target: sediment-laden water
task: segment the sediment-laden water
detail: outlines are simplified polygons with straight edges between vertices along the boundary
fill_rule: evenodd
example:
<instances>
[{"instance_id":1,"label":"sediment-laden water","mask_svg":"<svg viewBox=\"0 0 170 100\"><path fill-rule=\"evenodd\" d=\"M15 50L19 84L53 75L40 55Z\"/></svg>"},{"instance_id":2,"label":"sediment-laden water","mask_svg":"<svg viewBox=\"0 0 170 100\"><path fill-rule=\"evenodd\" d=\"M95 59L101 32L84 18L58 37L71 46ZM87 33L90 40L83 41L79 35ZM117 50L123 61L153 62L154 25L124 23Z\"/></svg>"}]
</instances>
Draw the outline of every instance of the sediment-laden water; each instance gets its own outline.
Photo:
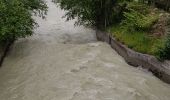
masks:
<instances>
[{"instance_id":1,"label":"sediment-laden water","mask_svg":"<svg viewBox=\"0 0 170 100\"><path fill-rule=\"evenodd\" d=\"M35 29L35 35L26 39L21 39L15 42L4 62L0 70L0 100L170 100L170 85L167 84L161 81L150 73L146 71L139 68L135 68L126 64L122 57L119 56L110 46L105 43L97 42L95 36L95 31L82 27L74 27L74 21L66 22L61 18L64 13L51 2L48 0L49 11L46 20L43 20L39 18L35 18L38 22L40 26L36 31Z\"/></svg>"}]
</instances>

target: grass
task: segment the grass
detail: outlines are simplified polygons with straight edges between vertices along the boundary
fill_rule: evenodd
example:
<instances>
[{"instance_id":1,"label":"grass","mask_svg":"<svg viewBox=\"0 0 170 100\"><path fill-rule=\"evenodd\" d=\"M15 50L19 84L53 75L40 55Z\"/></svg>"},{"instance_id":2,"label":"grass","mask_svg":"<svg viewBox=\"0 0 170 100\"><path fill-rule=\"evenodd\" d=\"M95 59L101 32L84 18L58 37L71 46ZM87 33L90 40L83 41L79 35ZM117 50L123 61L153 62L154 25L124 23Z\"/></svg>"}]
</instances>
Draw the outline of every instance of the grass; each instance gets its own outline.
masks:
<instances>
[{"instance_id":1,"label":"grass","mask_svg":"<svg viewBox=\"0 0 170 100\"><path fill-rule=\"evenodd\" d=\"M156 10L153 8L146 5L133 2L134 3L129 3L127 9L128 7L128 11L124 12L124 17L120 23L119 24L115 24L107 29L108 32L119 41L124 44L128 47L136 51L141 53L148 54L152 55L157 56L158 47L160 47L163 45L162 40L163 40L162 37L157 37L152 35L154 34L150 33L153 25L154 25L158 22L160 13Z\"/></svg>"},{"instance_id":2,"label":"grass","mask_svg":"<svg viewBox=\"0 0 170 100\"><path fill-rule=\"evenodd\" d=\"M131 32L127 30L129 29L125 27L127 26L117 25L115 25L113 26L109 28L108 28L107 32L108 30L114 38L115 37L116 39L130 48L138 52L145 53L143 54L148 54L155 55L157 50L157 45L161 45L161 39L159 38L153 37L148 35L146 32L142 31L135 31Z\"/></svg>"}]
</instances>

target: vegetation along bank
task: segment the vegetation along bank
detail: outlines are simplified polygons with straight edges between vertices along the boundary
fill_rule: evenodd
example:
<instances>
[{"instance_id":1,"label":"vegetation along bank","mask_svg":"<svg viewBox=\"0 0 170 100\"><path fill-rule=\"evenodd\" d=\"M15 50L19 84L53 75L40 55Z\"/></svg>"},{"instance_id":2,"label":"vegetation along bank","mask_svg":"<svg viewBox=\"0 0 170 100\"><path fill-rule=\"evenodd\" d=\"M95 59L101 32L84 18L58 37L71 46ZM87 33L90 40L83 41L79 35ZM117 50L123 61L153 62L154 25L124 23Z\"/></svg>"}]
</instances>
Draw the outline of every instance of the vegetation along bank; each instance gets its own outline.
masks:
<instances>
[{"instance_id":1,"label":"vegetation along bank","mask_svg":"<svg viewBox=\"0 0 170 100\"><path fill-rule=\"evenodd\" d=\"M114 44L119 43L123 46L118 45L121 47L126 47L116 51L126 50L127 56L129 50L134 52L135 57L129 58L131 60L127 62L133 64L131 65L136 65L136 60L134 59L139 59L143 56L142 60L137 60L139 66L139 64L149 68L153 72L160 78L164 78L169 80L170 76L166 70L170 70L168 63L164 64L167 60L170 60L170 16L169 12L170 4L169 0L92 0L94 1L88 0L81 1L79 0L57 0L56 2L60 4L61 8L68 11L65 16L68 20L73 19L77 16L78 20L76 24L80 25L81 24L95 27L99 30L103 31L105 33L109 33L109 38L107 38L107 34L103 35L102 39L108 39L110 45L114 40ZM147 61L152 61L153 59L154 65ZM166 75L162 77L162 73L166 73ZM126 59L126 56L121 55Z\"/></svg>"},{"instance_id":2,"label":"vegetation along bank","mask_svg":"<svg viewBox=\"0 0 170 100\"><path fill-rule=\"evenodd\" d=\"M65 16L68 20L73 19L76 17L78 18L77 25L90 25L95 27L98 29L109 32L114 37L120 42L124 44L135 51L156 56L159 60L163 60L170 59L170 49L169 45L170 41L169 31L170 27L169 24L170 20L169 7L170 3L166 0L93 0L95 1L87 0L82 1L78 0L56 0L57 3L59 3L61 8L68 11Z\"/></svg>"},{"instance_id":3,"label":"vegetation along bank","mask_svg":"<svg viewBox=\"0 0 170 100\"><path fill-rule=\"evenodd\" d=\"M13 41L19 39L17 38L21 38L32 35L33 33L33 27L34 29L37 25L36 22L32 19L32 15L34 14L38 15L43 18L46 13L47 9L47 7L44 1L42 0L0 0L0 23L1 21L0 28L0 61L2 64L3 59L7 52L9 47L12 43Z\"/></svg>"}]
</instances>

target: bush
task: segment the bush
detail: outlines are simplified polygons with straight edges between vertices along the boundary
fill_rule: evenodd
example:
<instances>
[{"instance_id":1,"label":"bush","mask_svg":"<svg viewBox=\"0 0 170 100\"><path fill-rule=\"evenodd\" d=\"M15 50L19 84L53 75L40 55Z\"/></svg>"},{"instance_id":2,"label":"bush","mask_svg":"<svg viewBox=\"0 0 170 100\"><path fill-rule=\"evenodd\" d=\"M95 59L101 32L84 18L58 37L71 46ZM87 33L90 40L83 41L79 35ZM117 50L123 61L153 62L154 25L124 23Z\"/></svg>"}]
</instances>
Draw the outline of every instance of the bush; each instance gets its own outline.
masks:
<instances>
[{"instance_id":1,"label":"bush","mask_svg":"<svg viewBox=\"0 0 170 100\"><path fill-rule=\"evenodd\" d=\"M149 8L150 10L149 6L146 5L138 2L132 1L134 2L128 2L128 6L127 9L132 9L140 13L141 14L146 15L144 14L149 14L150 12Z\"/></svg>"},{"instance_id":2,"label":"bush","mask_svg":"<svg viewBox=\"0 0 170 100\"><path fill-rule=\"evenodd\" d=\"M0 28L0 40L1 44L2 42L6 43L5 42L17 39L21 37L25 37L31 35L32 35L33 32L32 31L36 24L32 18L32 12L38 11L40 15L43 15L43 12L45 15L46 9L47 8L45 4L40 0L21 0L0 0L0 23L1 21ZM27 2L29 1L29 3Z\"/></svg>"},{"instance_id":3,"label":"bush","mask_svg":"<svg viewBox=\"0 0 170 100\"><path fill-rule=\"evenodd\" d=\"M122 22L122 24L127 25L128 28L129 26L130 31L138 30L139 31L147 31L151 29L151 28L155 23L155 21L156 23L158 19L158 15L154 14L156 15L149 15L151 14L145 15L139 12L132 9L128 9L130 10L128 12L124 12L124 16L125 18Z\"/></svg>"},{"instance_id":4,"label":"bush","mask_svg":"<svg viewBox=\"0 0 170 100\"><path fill-rule=\"evenodd\" d=\"M159 15L156 11L152 10L152 8L146 5L142 4L132 1L130 2L126 2L127 4L126 10L124 10L124 14L123 12L124 17L121 23L120 24L116 24L112 26L112 27L108 30L112 32L114 37L124 44L128 46L130 48L134 50L142 53L154 55L156 51L155 48L156 48L155 45L160 43L160 38L155 37L150 34L148 34L151 30L154 24L158 21L159 17Z\"/></svg>"},{"instance_id":5,"label":"bush","mask_svg":"<svg viewBox=\"0 0 170 100\"><path fill-rule=\"evenodd\" d=\"M163 60L167 59L170 60L170 33L166 38L166 39L163 44L164 45L159 46L158 51L156 53L158 59Z\"/></svg>"}]
</instances>

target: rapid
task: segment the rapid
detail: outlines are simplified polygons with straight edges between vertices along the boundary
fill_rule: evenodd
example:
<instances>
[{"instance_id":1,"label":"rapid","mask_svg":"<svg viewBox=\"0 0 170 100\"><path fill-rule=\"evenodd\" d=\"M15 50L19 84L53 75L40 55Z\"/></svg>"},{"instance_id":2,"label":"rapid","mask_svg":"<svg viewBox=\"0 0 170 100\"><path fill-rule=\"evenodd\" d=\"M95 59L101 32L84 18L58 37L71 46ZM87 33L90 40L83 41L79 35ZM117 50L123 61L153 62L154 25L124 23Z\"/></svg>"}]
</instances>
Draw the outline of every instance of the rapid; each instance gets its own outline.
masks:
<instances>
[{"instance_id":1,"label":"rapid","mask_svg":"<svg viewBox=\"0 0 170 100\"><path fill-rule=\"evenodd\" d=\"M16 41L5 59L3 64L0 70L0 100L170 100L170 85L163 82L154 76L146 70L139 68L135 68L127 64L122 57L117 54L108 44L101 42L97 41L95 35L95 31L91 29L80 26L74 26L74 20L67 22L62 17L66 11L63 11L49 0L47 0L49 10L45 20L35 16L35 19L38 23L40 27L37 28L34 35L30 37Z\"/></svg>"}]
</instances>

